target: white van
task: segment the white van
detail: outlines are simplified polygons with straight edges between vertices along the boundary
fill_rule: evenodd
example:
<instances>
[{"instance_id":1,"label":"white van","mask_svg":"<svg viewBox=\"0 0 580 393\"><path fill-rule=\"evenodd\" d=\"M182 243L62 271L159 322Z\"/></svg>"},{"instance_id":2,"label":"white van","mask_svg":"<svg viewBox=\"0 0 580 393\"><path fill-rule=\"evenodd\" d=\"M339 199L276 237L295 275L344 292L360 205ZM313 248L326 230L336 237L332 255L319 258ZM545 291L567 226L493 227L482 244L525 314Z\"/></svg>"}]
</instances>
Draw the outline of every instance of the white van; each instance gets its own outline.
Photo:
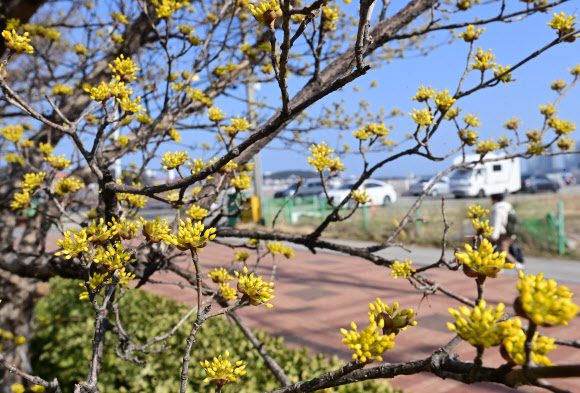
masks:
<instances>
[{"instance_id":1,"label":"white van","mask_svg":"<svg viewBox=\"0 0 580 393\"><path fill-rule=\"evenodd\" d=\"M509 159L480 163L470 167L460 168L454 171L450 179L450 192L457 197L483 197L494 194L505 194L515 192L521 190L521 170L519 158L509 158ZM468 155L465 162L475 161L479 160L480 155ZM461 163L464 157L457 157L454 161L454 165ZM489 154L484 158L500 158L500 156Z\"/></svg>"}]
</instances>

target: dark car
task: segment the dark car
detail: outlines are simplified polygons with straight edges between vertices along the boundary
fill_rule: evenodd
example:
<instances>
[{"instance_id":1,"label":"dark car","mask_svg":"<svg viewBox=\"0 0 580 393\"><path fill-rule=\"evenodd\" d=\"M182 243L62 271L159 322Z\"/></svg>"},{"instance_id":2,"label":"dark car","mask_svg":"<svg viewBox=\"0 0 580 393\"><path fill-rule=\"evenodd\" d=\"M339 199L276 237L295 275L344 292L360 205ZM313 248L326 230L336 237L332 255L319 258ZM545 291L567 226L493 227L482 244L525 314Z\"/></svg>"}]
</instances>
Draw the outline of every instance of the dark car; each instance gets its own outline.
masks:
<instances>
[{"instance_id":1,"label":"dark car","mask_svg":"<svg viewBox=\"0 0 580 393\"><path fill-rule=\"evenodd\" d=\"M537 193L535 192L548 191L557 192L560 187L559 183L555 181L550 179L545 175L523 175L522 178L522 187L521 191L524 192Z\"/></svg>"},{"instance_id":2,"label":"dark car","mask_svg":"<svg viewBox=\"0 0 580 393\"><path fill-rule=\"evenodd\" d=\"M317 179L310 179L305 181L305 182L298 192L298 196L307 196L318 195L324 191L321 180ZM274 198L284 198L293 196L296 192L299 182L295 182L287 188L283 190L279 191L274 194Z\"/></svg>"}]
</instances>

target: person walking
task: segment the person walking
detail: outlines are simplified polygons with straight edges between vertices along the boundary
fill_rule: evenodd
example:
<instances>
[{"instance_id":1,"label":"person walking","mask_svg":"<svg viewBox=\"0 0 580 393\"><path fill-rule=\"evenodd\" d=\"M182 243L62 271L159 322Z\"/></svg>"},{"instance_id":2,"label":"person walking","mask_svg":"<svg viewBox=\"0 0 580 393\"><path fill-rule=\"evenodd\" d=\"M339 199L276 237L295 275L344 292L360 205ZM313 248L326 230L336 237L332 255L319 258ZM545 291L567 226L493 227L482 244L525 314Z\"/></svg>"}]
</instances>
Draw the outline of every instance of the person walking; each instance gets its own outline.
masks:
<instances>
[{"instance_id":1,"label":"person walking","mask_svg":"<svg viewBox=\"0 0 580 393\"><path fill-rule=\"evenodd\" d=\"M515 221L519 220L516 215L512 205L508 202L504 200L504 194L491 194L492 206L490 212L490 225L493 229L490 239L495 248L500 252L505 251L507 252L506 258L507 262L515 264L517 269L523 269L523 253L517 244L518 255L513 255L513 249L516 244Z\"/></svg>"}]
</instances>

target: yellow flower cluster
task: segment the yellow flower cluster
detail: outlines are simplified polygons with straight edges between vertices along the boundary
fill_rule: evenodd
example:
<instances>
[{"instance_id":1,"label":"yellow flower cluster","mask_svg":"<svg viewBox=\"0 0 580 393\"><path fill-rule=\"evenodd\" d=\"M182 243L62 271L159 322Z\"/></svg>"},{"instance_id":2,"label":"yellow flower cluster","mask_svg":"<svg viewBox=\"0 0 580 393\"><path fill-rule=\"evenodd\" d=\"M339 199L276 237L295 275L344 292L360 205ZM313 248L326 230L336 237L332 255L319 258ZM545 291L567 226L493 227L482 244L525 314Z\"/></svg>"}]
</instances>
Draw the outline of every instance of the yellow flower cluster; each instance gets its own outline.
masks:
<instances>
[{"instance_id":1,"label":"yellow flower cluster","mask_svg":"<svg viewBox=\"0 0 580 393\"><path fill-rule=\"evenodd\" d=\"M479 205L470 205L468 209L468 213L467 218L470 218L475 219L485 217L488 213L489 215L489 209L485 209L483 208Z\"/></svg>"},{"instance_id":2,"label":"yellow flower cluster","mask_svg":"<svg viewBox=\"0 0 580 393\"><path fill-rule=\"evenodd\" d=\"M356 323L352 322L350 332L345 329L341 329L342 334L346 337L341 341L355 352L352 356L353 359L358 359L364 363L372 361L375 357L378 361L382 361L382 354L387 350L393 348L395 344L393 340L400 330L405 330L407 326L415 326L417 321L409 321L414 315L413 310L401 310L401 312L395 314L399 307L398 303L395 302L392 309L377 298L374 304L369 303L369 326L359 333Z\"/></svg>"},{"instance_id":3,"label":"yellow flower cluster","mask_svg":"<svg viewBox=\"0 0 580 393\"><path fill-rule=\"evenodd\" d=\"M245 262L249 257L249 253L246 251L235 251L234 257L235 261Z\"/></svg>"},{"instance_id":4,"label":"yellow flower cluster","mask_svg":"<svg viewBox=\"0 0 580 393\"><path fill-rule=\"evenodd\" d=\"M498 65L497 68L492 69L494 72L494 76L497 77L502 74L510 70L511 66L506 66ZM512 78L512 74L509 72L499 78L505 84L516 81L517 80Z\"/></svg>"},{"instance_id":5,"label":"yellow flower cluster","mask_svg":"<svg viewBox=\"0 0 580 393\"><path fill-rule=\"evenodd\" d=\"M477 234L483 236L483 237L487 237L491 236L493 229L494 228L489 226L489 221L483 221L478 218L473 218L472 221L473 228L476 230Z\"/></svg>"},{"instance_id":6,"label":"yellow flower cluster","mask_svg":"<svg viewBox=\"0 0 580 393\"><path fill-rule=\"evenodd\" d=\"M480 70L482 73L489 69L494 67L498 64L492 61L495 59L495 55L491 54L491 48L485 53L479 46L477 53L472 56L476 63L470 63L473 69Z\"/></svg>"},{"instance_id":7,"label":"yellow flower cluster","mask_svg":"<svg viewBox=\"0 0 580 393\"><path fill-rule=\"evenodd\" d=\"M504 339L502 345L503 350L501 355L507 355L507 359L510 363L523 366L526 362L525 347L526 335L522 327L522 321L518 318L515 319L501 322L500 326L503 331ZM532 338L532 347L531 356L532 360L536 365L551 366L552 364L546 354L557 347L554 345L555 339L545 336L540 336L537 331Z\"/></svg>"},{"instance_id":8,"label":"yellow flower cluster","mask_svg":"<svg viewBox=\"0 0 580 393\"><path fill-rule=\"evenodd\" d=\"M210 277L214 283L225 283L230 280L233 280L233 277L229 275L226 269L222 267L218 268L220 269L216 268L208 274L208 277Z\"/></svg>"},{"instance_id":9,"label":"yellow flower cluster","mask_svg":"<svg viewBox=\"0 0 580 393\"><path fill-rule=\"evenodd\" d=\"M382 121L380 124L372 123L367 123L364 127L360 127L358 131L351 132L353 136L360 140L366 140L375 136L384 136L389 135L390 131L385 125Z\"/></svg>"},{"instance_id":10,"label":"yellow flower cluster","mask_svg":"<svg viewBox=\"0 0 580 393\"><path fill-rule=\"evenodd\" d=\"M78 179L73 177L69 177L58 180L55 185L55 192L59 195L63 196L67 194L72 194L85 187L85 184Z\"/></svg>"},{"instance_id":11,"label":"yellow flower cluster","mask_svg":"<svg viewBox=\"0 0 580 393\"><path fill-rule=\"evenodd\" d=\"M190 98L194 101L197 101L203 104L208 107L210 107L213 105L213 101L203 92L196 88L188 94L189 98Z\"/></svg>"},{"instance_id":12,"label":"yellow flower cluster","mask_svg":"<svg viewBox=\"0 0 580 393\"><path fill-rule=\"evenodd\" d=\"M204 219L207 215L209 211L205 209L195 205L192 205L190 209L186 213L194 220L200 221Z\"/></svg>"},{"instance_id":13,"label":"yellow flower cluster","mask_svg":"<svg viewBox=\"0 0 580 393\"><path fill-rule=\"evenodd\" d=\"M478 141L478 132L466 129L463 129L458 132L459 137L467 146L471 146L475 145Z\"/></svg>"},{"instance_id":14,"label":"yellow flower cluster","mask_svg":"<svg viewBox=\"0 0 580 393\"><path fill-rule=\"evenodd\" d=\"M559 15L555 13L553 15L553 20L546 24L559 32L557 36L562 37L574 31L574 26L578 23L574 20L576 19L576 15L570 15L566 16L565 12L561 12ZM565 40L568 42L573 42L576 37L572 36Z\"/></svg>"},{"instance_id":15,"label":"yellow flower cluster","mask_svg":"<svg viewBox=\"0 0 580 393\"><path fill-rule=\"evenodd\" d=\"M229 283L219 283L219 287L221 296L223 299L228 300L237 299L237 291L233 288L230 287Z\"/></svg>"},{"instance_id":16,"label":"yellow flower cluster","mask_svg":"<svg viewBox=\"0 0 580 393\"><path fill-rule=\"evenodd\" d=\"M167 152L165 154L161 160L162 167L167 170L175 169L184 164L189 158L186 152L180 152L176 151L175 153Z\"/></svg>"},{"instance_id":17,"label":"yellow flower cluster","mask_svg":"<svg viewBox=\"0 0 580 393\"><path fill-rule=\"evenodd\" d=\"M472 115L469 113L467 113L463 118L464 122L468 125L472 127L479 127L483 124L479 121L478 114Z\"/></svg>"},{"instance_id":18,"label":"yellow flower cluster","mask_svg":"<svg viewBox=\"0 0 580 393\"><path fill-rule=\"evenodd\" d=\"M218 122L224 119L226 114L222 112L219 108L215 107L212 107L208 109L208 113L207 115L210 121Z\"/></svg>"},{"instance_id":19,"label":"yellow flower cluster","mask_svg":"<svg viewBox=\"0 0 580 393\"><path fill-rule=\"evenodd\" d=\"M418 92L416 94L412 99L412 100L416 100L419 102L424 102L433 97L436 92L436 89L432 89L430 85L427 89L423 85L418 88Z\"/></svg>"},{"instance_id":20,"label":"yellow flower cluster","mask_svg":"<svg viewBox=\"0 0 580 393\"><path fill-rule=\"evenodd\" d=\"M118 269L124 266L125 262L132 262L135 260L131 260L131 254L126 252L124 246L116 242L113 246L109 245L105 248L100 246L97 249L93 259L94 263L100 263L113 269Z\"/></svg>"},{"instance_id":21,"label":"yellow flower cluster","mask_svg":"<svg viewBox=\"0 0 580 393\"><path fill-rule=\"evenodd\" d=\"M336 23L339 17L337 8L331 8L327 5L324 5L322 9L322 22L323 20L322 29L325 31L329 31L336 30L337 26Z\"/></svg>"},{"instance_id":22,"label":"yellow flower cluster","mask_svg":"<svg viewBox=\"0 0 580 393\"><path fill-rule=\"evenodd\" d=\"M56 84L52 89L52 94L55 95L62 95L60 96L68 95L72 95L74 91L72 87L64 84Z\"/></svg>"},{"instance_id":23,"label":"yellow flower cluster","mask_svg":"<svg viewBox=\"0 0 580 393\"><path fill-rule=\"evenodd\" d=\"M413 113L408 112L410 113L408 114L413 118L414 122L420 126L421 127L425 127L425 128L429 125L434 123L432 121L435 117L430 110L426 108L424 108L420 110L420 111L416 109L413 109Z\"/></svg>"},{"instance_id":24,"label":"yellow flower cluster","mask_svg":"<svg viewBox=\"0 0 580 393\"><path fill-rule=\"evenodd\" d=\"M230 118L230 120L232 124L229 126L224 127L224 131L231 137L233 138L239 132L245 132L249 130L250 125L246 119L245 117L241 119L238 115L237 118Z\"/></svg>"},{"instance_id":25,"label":"yellow flower cluster","mask_svg":"<svg viewBox=\"0 0 580 393\"><path fill-rule=\"evenodd\" d=\"M193 223L191 219L187 217L186 222L180 219L180 225L178 229L178 235L176 236L172 234L167 235L166 234L162 240L167 244L172 244L182 251L205 247L208 241L214 240L216 236L216 228L211 228L205 229L205 226L200 222Z\"/></svg>"},{"instance_id":26,"label":"yellow flower cluster","mask_svg":"<svg viewBox=\"0 0 580 393\"><path fill-rule=\"evenodd\" d=\"M96 288L102 284L104 280L108 275L107 273L99 273L95 272L92 276L89 277L90 286L92 291L94 292ZM83 300L89 297L89 291L85 291L79 294L79 300ZM79 283L79 286L86 289L86 287L85 283ZM107 283L111 282L110 278Z\"/></svg>"},{"instance_id":27,"label":"yellow flower cluster","mask_svg":"<svg viewBox=\"0 0 580 393\"><path fill-rule=\"evenodd\" d=\"M120 82L121 81L127 83L137 79L135 72L140 71L140 69L136 65L129 57L125 58L123 54L122 54L114 60L113 64L108 65L111 70L115 73L115 79Z\"/></svg>"},{"instance_id":28,"label":"yellow flower cluster","mask_svg":"<svg viewBox=\"0 0 580 393\"><path fill-rule=\"evenodd\" d=\"M267 241L266 246L270 252L274 255L283 254L286 258L290 259L294 259L294 251L293 249L282 244L278 242L268 242Z\"/></svg>"},{"instance_id":29,"label":"yellow flower cluster","mask_svg":"<svg viewBox=\"0 0 580 393\"><path fill-rule=\"evenodd\" d=\"M173 0L162 0L160 4L157 2L155 10L157 14L160 19L166 19L171 17L174 11L180 9L183 5L181 1Z\"/></svg>"},{"instance_id":30,"label":"yellow flower cluster","mask_svg":"<svg viewBox=\"0 0 580 393\"><path fill-rule=\"evenodd\" d=\"M434 98L437 108L438 109L442 112L447 112L456 101L456 99L452 98L449 94L449 89L444 90L446 91L440 91L435 94Z\"/></svg>"},{"instance_id":31,"label":"yellow flower cluster","mask_svg":"<svg viewBox=\"0 0 580 393\"><path fill-rule=\"evenodd\" d=\"M525 317L526 317L538 325L548 327L558 325L568 325L568 320L574 318L578 312L578 307L572 300L573 295L566 286L558 286L556 281L552 279L547 280L543 278L543 273L536 275L524 275L523 271L520 271L517 285L520 295L515 305L520 305Z\"/></svg>"},{"instance_id":32,"label":"yellow flower cluster","mask_svg":"<svg viewBox=\"0 0 580 393\"><path fill-rule=\"evenodd\" d=\"M392 333L396 335L401 331L405 331L408 326L416 326L418 321L412 321L415 315L413 309L403 309L399 310L399 306L398 302L394 302L392 308L387 305L379 298L377 298L374 304L369 302L369 320L371 323L384 320L383 333L388 334Z\"/></svg>"},{"instance_id":33,"label":"yellow flower cluster","mask_svg":"<svg viewBox=\"0 0 580 393\"><path fill-rule=\"evenodd\" d=\"M50 154L50 156L45 157L44 160L47 161L50 166L60 171L64 170L65 169L69 169L73 168L70 165L71 161L66 159L64 154L59 156L54 156L54 154Z\"/></svg>"},{"instance_id":34,"label":"yellow flower cluster","mask_svg":"<svg viewBox=\"0 0 580 393\"><path fill-rule=\"evenodd\" d=\"M576 129L576 124L570 121L566 120L562 120L557 116L549 119L548 124L554 130L557 135L567 135Z\"/></svg>"},{"instance_id":35,"label":"yellow flower cluster","mask_svg":"<svg viewBox=\"0 0 580 393\"><path fill-rule=\"evenodd\" d=\"M511 263L506 263L505 258L508 252L504 251L501 254L495 251L493 245L487 239L483 239L478 250L474 250L469 244L465 244L466 253L455 253L456 258L464 265L464 270L468 275L468 272L473 273L473 276L482 275L493 278L497 277L497 276L502 269L512 269L516 266ZM472 269L473 271L466 270L465 266Z\"/></svg>"},{"instance_id":36,"label":"yellow flower cluster","mask_svg":"<svg viewBox=\"0 0 580 393\"><path fill-rule=\"evenodd\" d=\"M312 153L312 157L308 157L309 164L315 168L317 172L321 172L325 170L325 169L331 172L341 171L345 170L344 164L340 163L340 159L338 157L334 158L333 157L334 150L329 148L325 141L320 144L316 145L312 144L311 148L307 149Z\"/></svg>"},{"instance_id":37,"label":"yellow flower cluster","mask_svg":"<svg viewBox=\"0 0 580 393\"><path fill-rule=\"evenodd\" d=\"M371 202L372 202L372 200L367 193L365 189L361 191L351 191L351 193L350 193L355 201L356 202L360 204L365 204Z\"/></svg>"},{"instance_id":38,"label":"yellow flower cluster","mask_svg":"<svg viewBox=\"0 0 580 393\"><path fill-rule=\"evenodd\" d=\"M10 205L11 209L15 211L27 208L30 204L31 200L29 192L25 190L21 193L15 193L14 195L14 199L11 203Z\"/></svg>"},{"instance_id":39,"label":"yellow flower cluster","mask_svg":"<svg viewBox=\"0 0 580 393\"><path fill-rule=\"evenodd\" d=\"M26 32L21 36L17 34L14 29L12 32L5 30L2 33L2 37L5 39L4 43L5 47L15 53L20 54L25 52L31 54L34 52L34 48L29 44L30 40L28 37L30 33Z\"/></svg>"},{"instance_id":40,"label":"yellow flower cluster","mask_svg":"<svg viewBox=\"0 0 580 393\"><path fill-rule=\"evenodd\" d=\"M84 252L88 252L88 242L87 233L85 230L77 231L73 229L64 232L64 239L57 240L57 246L61 247L63 250L54 254L58 256L64 255L66 259L70 259L75 257Z\"/></svg>"},{"instance_id":41,"label":"yellow flower cluster","mask_svg":"<svg viewBox=\"0 0 580 393\"><path fill-rule=\"evenodd\" d=\"M240 173L240 174L236 176L230 180L230 184L236 188L236 190L240 191L245 189L249 189L251 186L251 180L252 180L251 176L247 173Z\"/></svg>"},{"instance_id":42,"label":"yellow flower cluster","mask_svg":"<svg viewBox=\"0 0 580 393\"><path fill-rule=\"evenodd\" d=\"M54 150L54 148L51 144L47 143L40 142L39 145L39 149L43 154L47 155L53 152Z\"/></svg>"},{"instance_id":43,"label":"yellow flower cluster","mask_svg":"<svg viewBox=\"0 0 580 393\"><path fill-rule=\"evenodd\" d=\"M25 174L24 179L21 184L23 190L28 192L32 192L37 189L44 180L47 172L40 172L38 173L29 173Z\"/></svg>"},{"instance_id":44,"label":"yellow flower cluster","mask_svg":"<svg viewBox=\"0 0 580 393\"><path fill-rule=\"evenodd\" d=\"M238 376L242 376L246 374L245 367L246 367L241 360L236 362L232 365L228 359L230 351L226 350L223 357L220 354L218 358L214 357L212 364L207 360L199 363L204 369L208 377L203 380L208 383L211 379L215 381L219 390L226 384L230 382L235 382Z\"/></svg>"},{"instance_id":45,"label":"yellow flower cluster","mask_svg":"<svg viewBox=\"0 0 580 393\"><path fill-rule=\"evenodd\" d=\"M121 202L125 202L129 208L133 208L138 209L145 207L146 203L146 199L144 195L140 195L123 193L118 193L117 196L119 201Z\"/></svg>"},{"instance_id":46,"label":"yellow flower cluster","mask_svg":"<svg viewBox=\"0 0 580 393\"><path fill-rule=\"evenodd\" d=\"M464 31L460 34L455 37L459 38L463 38L465 42L472 42L478 39L479 39L480 35L485 31L485 28L475 30L474 26L472 25L468 25L466 30Z\"/></svg>"},{"instance_id":47,"label":"yellow flower cluster","mask_svg":"<svg viewBox=\"0 0 580 393\"><path fill-rule=\"evenodd\" d=\"M236 271L234 273L238 280L237 288L239 292L248 297L250 304L256 306L262 304L271 309L273 306L270 301L276 296L272 295L274 283L272 282L264 282L261 276L256 277L253 272L248 276L248 270L245 265L243 269L243 274Z\"/></svg>"},{"instance_id":48,"label":"yellow flower cluster","mask_svg":"<svg viewBox=\"0 0 580 393\"><path fill-rule=\"evenodd\" d=\"M488 139L490 140L480 141L476 143L477 147L473 150L476 154L484 155L495 150L498 150L500 147L495 141L493 138Z\"/></svg>"},{"instance_id":49,"label":"yellow flower cluster","mask_svg":"<svg viewBox=\"0 0 580 393\"><path fill-rule=\"evenodd\" d=\"M257 21L266 25L267 27L272 22L278 17L282 16L282 11L279 4L278 0L264 0L256 7L250 4L248 6L252 14Z\"/></svg>"},{"instance_id":50,"label":"yellow flower cluster","mask_svg":"<svg viewBox=\"0 0 580 393\"><path fill-rule=\"evenodd\" d=\"M454 324L449 322L447 324L448 329L458 334L465 340L476 347L483 347L488 348L500 344L503 338L503 329L498 325L498 321L504 314L503 312L505 307L503 303L499 303L496 309L492 306L486 309L486 304L485 300L481 300L478 306L474 306L473 312L463 305L459 310L449 308L448 311L456 319Z\"/></svg>"},{"instance_id":51,"label":"yellow flower cluster","mask_svg":"<svg viewBox=\"0 0 580 393\"><path fill-rule=\"evenodd\" d=\"M386 351L393 348L395 344L394 342L395 334L381 335L380 332L384 325L384 320L381 319L378 324L374 322L360 333L358 332L357 325L351 321L351 332L341 327L341 331L345 338L341 341L355 352L352 356L353 359L358 359L364 363L371 361L375 358L379 361L383 360L381 355Z\"/></svg>"},{"instance_id":52,"label":"yellow flower cluster","mask_svg":"<svg viewBox=\"0 0 580 393\"><path fill-rule=\"evenodd\" d=\"M395 260L393 264L389 267L392 269L391 275L395 278L401 277L406 278L412 275L416 270L411 268L412 261L408 261L406 258L402 263L397 260Z\"/></svg>"},{"instance_id":53,"label":"yellow flower cluster","mask_svg":"<svg viewBox=\"0 0 580 393\"><path fill-rule=\"evenodd\" d=\"M140 220L142 224L142 233L145 238L149 241L155 243L162 241L171 230L167 224L167 219L162 219L158 216L155 220L148 221L140 217Z\"/></svg>"},{"instance_id":54,"label":"yellow flower cluster","mask_svg":"<svg viewBox=\"0 0 580 393\"><path fill-rule=\"evenodd\" d=\"M129 240L136 236L137 232L141 225L141 221L131 221L124 217L118 222L113 216L112 221L108 225L112 234L112 238L114 241Z\"/></svg>"},{"instance_id":55,"label":"yellow flower cluster","mask_svg":"<svg viewBox=\"0 0 580 393\"><path fill-rule=\"evenodd\" d=\"M24 127L20 125L8 125L8 126L1 127L0 132L4 138L8 140L16 143L20 140L22 136L24 131Z\"/></svg>"},{"instance_id":56,"label":"yellow flower cluster","mask_svg":"<svg viewBox=\"0 0 580 393\"><path fill-rule=\"evenodd\" d=\"M557 145L561 150L565 151L569 150L573 150L576 143L577 142L573 139L563 136L558 140Z\"/></svg>"}]
</instances>

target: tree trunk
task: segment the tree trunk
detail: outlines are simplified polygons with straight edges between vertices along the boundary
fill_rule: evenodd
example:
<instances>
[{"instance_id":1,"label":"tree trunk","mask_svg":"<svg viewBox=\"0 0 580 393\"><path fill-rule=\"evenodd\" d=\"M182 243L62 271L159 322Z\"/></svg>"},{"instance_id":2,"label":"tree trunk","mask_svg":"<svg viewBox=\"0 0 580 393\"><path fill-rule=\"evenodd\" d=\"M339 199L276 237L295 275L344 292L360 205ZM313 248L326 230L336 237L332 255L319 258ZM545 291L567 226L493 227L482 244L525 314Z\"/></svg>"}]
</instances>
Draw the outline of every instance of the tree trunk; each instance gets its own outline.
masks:
<instances>
[{"instance_id":1,"label":"tree trunk","mask_svg":"<svg viewBox=\"0 0 580 393\"><path fill-rule=\"evenodd\" d=\"M8 272L0 270L0 298L2 302L0 306L0 328L2 332L2 353L10 363L27 373L31 373L31 357L28 340L31 338L34 319L34 307L41 293L39 289L47 288L46 284L40 284L40 280L19 277ZM20 378L2 368L0 372L0 393L11 393L10 386L15 383L24 383ZM26 338L26 342L17 346L14 339L21 336Z\"/></svg>"}]
</instances>

